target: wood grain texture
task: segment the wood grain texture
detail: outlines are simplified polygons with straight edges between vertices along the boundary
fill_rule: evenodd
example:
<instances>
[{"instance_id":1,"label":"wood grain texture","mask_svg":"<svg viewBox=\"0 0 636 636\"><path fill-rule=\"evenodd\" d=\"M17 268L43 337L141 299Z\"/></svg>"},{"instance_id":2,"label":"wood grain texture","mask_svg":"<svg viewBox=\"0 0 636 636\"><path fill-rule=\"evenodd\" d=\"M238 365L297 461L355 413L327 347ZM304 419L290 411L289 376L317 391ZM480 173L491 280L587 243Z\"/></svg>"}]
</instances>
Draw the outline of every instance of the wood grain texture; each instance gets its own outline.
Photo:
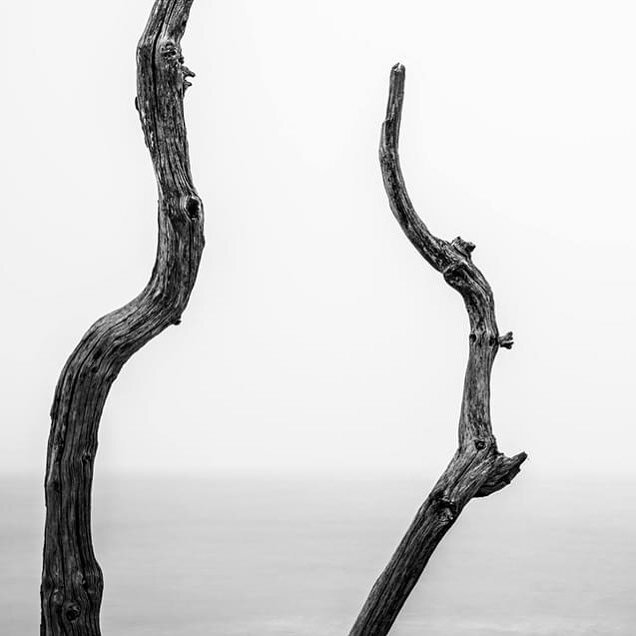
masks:
<instances>
[{"instance_id":1,"label":"wood grain texture","mask_svg":"<svg viewBox=\"0 0 636 636\"><path fill-rule=\"evenodd\" d=\"M472 261L473 244L458 237L450 242L435 237L415 211L409 198L400 167L398 146L404 90L405 68L398 64L391 71L389 96L386 117L382 130L379 154L384 183L391 209L407 237L420 253L464 299L470 323L469 350L459 425L459 446L450 463L424 502L387 566L373 587L351 631L349 636L381 636L388 634L406 600L419 579L432 553L472 498L486 496L506 486L515 477L526 458L525 452L509 458L499 452L492 430L490 412L490 379L492 366L499 347L512 347L512 333L500 337L496 321L493 293L484 276Z\"/></svg>"},{"instance_id":2,"label":"wood grain texture","mask_svg":"<svg viewBox=\"0 0 636 636\"><path fill-rule=\"evenodd\" d=\"M95 557L91 535L91 491L99 421L111 386L126 361L146 343L170 325L178 324L194 285L204 245L203 226L203 206L192 182L183 109L184 94L192 74L183 64L180 42L186 26L192 0L156 0L147 25L137 48L137 97L135 101L145 138L154 166L158 187L158 245L155 264L149 282L140 294L125 306L101 318L91 326L69 358L59 378L52 407L45 482L46 518L41 591L41 636L96 636L100 634L99 615L103 586L102 573Z\"/></svg>"}]
</instances>

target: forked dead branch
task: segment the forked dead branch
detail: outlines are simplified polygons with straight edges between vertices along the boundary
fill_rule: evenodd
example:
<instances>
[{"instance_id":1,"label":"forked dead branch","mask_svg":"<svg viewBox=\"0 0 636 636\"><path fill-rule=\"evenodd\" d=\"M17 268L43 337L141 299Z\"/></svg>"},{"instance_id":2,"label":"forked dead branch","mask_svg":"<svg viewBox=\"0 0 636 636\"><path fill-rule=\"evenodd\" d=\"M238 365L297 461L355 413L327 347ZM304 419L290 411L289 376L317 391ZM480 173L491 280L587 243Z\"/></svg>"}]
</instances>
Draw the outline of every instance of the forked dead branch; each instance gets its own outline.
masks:
<instances>
[{"instance_id":1,"label":"forked dead branch","mask_svg":"<svg viewBox=\"0 0 636 636\"><path fill-rule=\"evenodd\" d=\"M435 237L415 211L408 195L400 167L398 147L405 81L405 68L399 64L392 68L386 118L382 128L379 154L384 183L391 209L407 237L428 263L441 273L448 284L460 293L465 303L470 323L469 352L459 424L459 445L454 457L424 502L387 566L373 587L351 631L349 636L382 636L388 634L400 611L438 544L472 498L490 495L508 485L517 474L526 458L525 452L510 458L499 452L492 430L490 414L490 379L493 362L500 347L512 348L512 333L500 336L496 321L493 293L484 276L472 261L473 244L458 237L450 242Z\"/></svg>"},{"instance_id":2,"label":"forked dead branch","mask_svg":"<svg viewBox=\"0 0 636 636\"><path fill-rule=\"evenodd\" d=\"M103 586L102 574L94 554L91 533L91 491L99 422L111 386L126 361L147 342L170 325L178 324L194 285L204 245L203 228L203 206L192 182L183 109L183 97L192 74L183 64L180 44L193 0L156 0L150 18L137 48L137 97L135 101L156 174L159 195L158 210L159 233L156 260L150 280L142 292L127 305L103 317L91 326L67 361L57 385L51 415L52 422L48 448L45 486L46 518L41 595L41 636L96 636L100 634L99 615Z\"/></svg>"}]
</instances>

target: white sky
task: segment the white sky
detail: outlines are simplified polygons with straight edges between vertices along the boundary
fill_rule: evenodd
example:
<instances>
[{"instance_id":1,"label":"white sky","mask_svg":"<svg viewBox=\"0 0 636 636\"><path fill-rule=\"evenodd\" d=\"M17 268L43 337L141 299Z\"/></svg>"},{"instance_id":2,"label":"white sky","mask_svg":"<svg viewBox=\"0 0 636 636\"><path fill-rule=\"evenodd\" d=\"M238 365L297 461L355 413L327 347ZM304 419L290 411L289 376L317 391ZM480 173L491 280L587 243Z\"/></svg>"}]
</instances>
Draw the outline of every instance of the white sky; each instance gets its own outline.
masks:
<instances>
[{"instance_id":1,"label":"white sky","mask_svg":"<svg viewBox=\"0 0 636 636\"><path fill-rule=\"evenodd\" d=\"M410 246L389 211L378 168L377 147L391 65L400 60L408 69L402 131L402 163L412 199L431 230L447 240L459 235L478 244L474 257L495 290L500 329L515 331L516 348L499 353L493 376L493 425L503 451L530 453L525 474L634 472L634 326L636 322L634 247L636 196L636 7L631 2L437 2L196 0L184 44L187 65L198 73L186 101L193 172L206 208L207 245L198 282L182 325L159 336L128 363L113 388L101 424L98 470L206 471L219 469L441 472L454 450L468 334L462 301ZM127 302L144 286L153 265L156 235L156 191L135 108L135 46L152 4L150 0L97 2L26 0L6 4L3 39L4 87L1 103L3 230L0 234L3 344L0 368L0 470L43 470L53 389L64 361L87 327L99 316Z\"/></svg>"}]
</instances>

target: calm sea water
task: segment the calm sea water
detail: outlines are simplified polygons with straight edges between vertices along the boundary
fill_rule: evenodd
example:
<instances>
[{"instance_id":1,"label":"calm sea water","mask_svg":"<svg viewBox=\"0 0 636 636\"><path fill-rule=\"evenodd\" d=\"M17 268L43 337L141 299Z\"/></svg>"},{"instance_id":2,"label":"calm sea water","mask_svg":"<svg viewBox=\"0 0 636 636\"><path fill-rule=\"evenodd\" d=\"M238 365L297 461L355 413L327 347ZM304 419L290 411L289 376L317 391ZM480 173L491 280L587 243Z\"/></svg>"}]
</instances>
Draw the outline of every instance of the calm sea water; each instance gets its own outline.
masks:
<instances>
[{"instance_id":1,"label":"calm sea water","mask_svg":"<svg viewBox=\"0 0 636 636\"><path fill-rule=\"evenodd\" d=\"M345 635L374 580L386 562L432 482L426 479L347 479L215 476L203 479L158 477L109 478L97 475L94 502L95 546L107 580L102 617L105 636L143 636L277 635L318 636ZM394 636L636 635L636 511L633 482L537 482L525 473L507 490L470 505L435 554L393 631ZM39 478L4 478L0 488L0 635L39 635L39 584L42 532L42 498Z\"/></svg>"}]
</instances>

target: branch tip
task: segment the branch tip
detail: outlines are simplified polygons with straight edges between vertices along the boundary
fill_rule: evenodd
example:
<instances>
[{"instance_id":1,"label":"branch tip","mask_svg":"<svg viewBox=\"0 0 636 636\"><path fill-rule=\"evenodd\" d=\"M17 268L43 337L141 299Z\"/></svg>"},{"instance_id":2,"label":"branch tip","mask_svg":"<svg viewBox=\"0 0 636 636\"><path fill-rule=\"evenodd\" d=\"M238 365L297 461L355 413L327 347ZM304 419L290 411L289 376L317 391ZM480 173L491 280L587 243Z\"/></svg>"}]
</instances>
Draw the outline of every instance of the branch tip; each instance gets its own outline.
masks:
<instances>
[{"instance_id":1,"label":"branch tip","mask_svg":"<svg viewBox=\"0 0 636 636\"><path fill-rule=\"evenodd\" d=\"M386 122L393 122L396 127L396 137L399 132L399 128L402 106L404 95L405 73L405 67L398 63L392 67L390 77L390 85L389 96L387 105Z\"/></svg>"}]
</instances>

